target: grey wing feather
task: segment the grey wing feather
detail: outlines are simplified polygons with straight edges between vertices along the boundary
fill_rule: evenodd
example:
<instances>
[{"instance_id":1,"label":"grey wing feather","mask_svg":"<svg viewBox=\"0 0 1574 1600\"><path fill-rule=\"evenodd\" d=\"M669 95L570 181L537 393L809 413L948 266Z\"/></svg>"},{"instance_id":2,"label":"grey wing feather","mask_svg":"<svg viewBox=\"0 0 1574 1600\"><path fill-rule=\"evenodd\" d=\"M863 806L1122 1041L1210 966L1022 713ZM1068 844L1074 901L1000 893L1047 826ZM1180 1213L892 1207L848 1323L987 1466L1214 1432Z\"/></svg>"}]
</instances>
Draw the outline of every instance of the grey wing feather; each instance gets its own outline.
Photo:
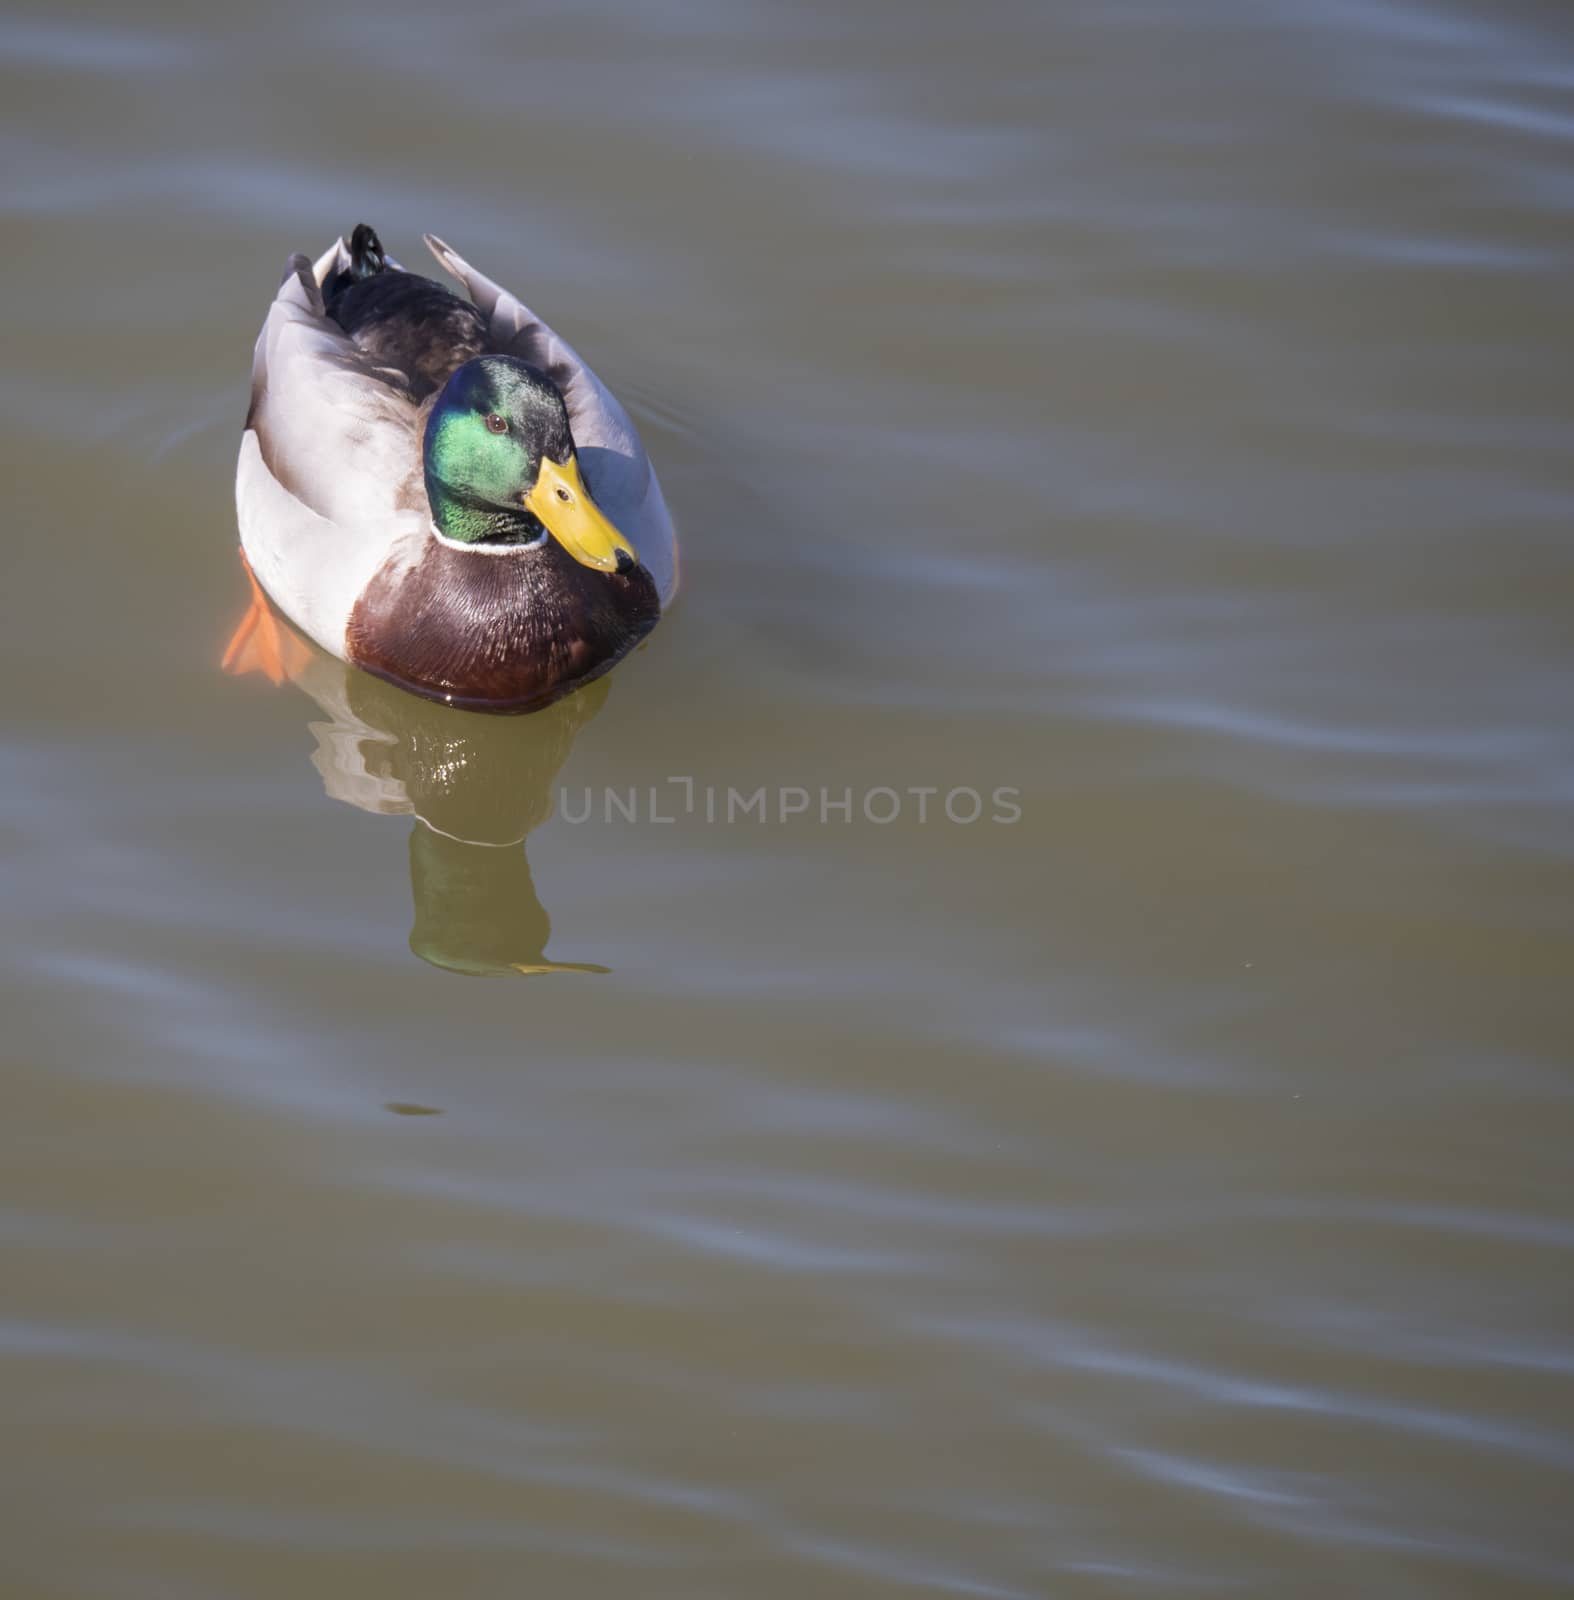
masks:
<instances>
[{"instance_id":1,"label":"grey wing feather","mask_svg":"<svg viewBox=\"0 0 1574 1600\"><path fill-rule=\"evenodd\" d=\"M263 460L274 479L305 506L338 526L359 525L418 509L424 503L418 407L410 400L403 375L361 352L326 314L314 266L303 254L291 258L287 273L259 336L254 354L251 408L246 425L255 431Z\"/></svg>"}]
</instances>

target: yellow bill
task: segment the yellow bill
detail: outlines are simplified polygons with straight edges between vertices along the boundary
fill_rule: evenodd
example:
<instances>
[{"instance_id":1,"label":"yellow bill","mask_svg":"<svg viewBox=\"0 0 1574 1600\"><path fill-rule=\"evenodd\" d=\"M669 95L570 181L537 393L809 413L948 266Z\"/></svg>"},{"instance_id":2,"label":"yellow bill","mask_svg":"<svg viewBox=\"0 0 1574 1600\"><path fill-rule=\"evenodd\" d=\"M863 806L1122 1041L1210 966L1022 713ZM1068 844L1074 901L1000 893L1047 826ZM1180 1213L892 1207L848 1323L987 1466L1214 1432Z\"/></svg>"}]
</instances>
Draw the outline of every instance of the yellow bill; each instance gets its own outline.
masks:
<instances>
[{"instance_id":1,"label":"yellow bill","mask_svg":"<svg viewBox=\"0 0 1574 1600\"><path fill-rule=\"evenodd\" d=\"M577 459L571 456L567 463L561 465L543 457L535 485L524 498L524 504L577 562L599 570L619 572L638 562L637 552L594 502L580 476Z\"/></svg>"}]
</instances>

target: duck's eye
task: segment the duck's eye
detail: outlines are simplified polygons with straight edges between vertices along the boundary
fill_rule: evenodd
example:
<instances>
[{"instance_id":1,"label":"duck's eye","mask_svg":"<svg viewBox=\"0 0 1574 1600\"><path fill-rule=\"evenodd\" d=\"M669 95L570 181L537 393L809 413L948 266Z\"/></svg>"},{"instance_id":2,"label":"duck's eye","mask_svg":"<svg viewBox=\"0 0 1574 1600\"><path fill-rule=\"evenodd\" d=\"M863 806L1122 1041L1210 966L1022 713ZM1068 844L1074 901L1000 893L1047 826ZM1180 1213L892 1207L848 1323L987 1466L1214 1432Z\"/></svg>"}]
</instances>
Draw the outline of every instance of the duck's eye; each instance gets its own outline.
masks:
<instances>
[{"instance_id":1,"label":"duck's eye","mask_svg":"<svg viewBox=\"0 0 1574 1600\"><path fill-rule=\"evenodd\" d=\"M497 413L488 413L485 420L488 430L494 434L502 434L508 431L508 421Z\"/></svg>"}]
</instances>

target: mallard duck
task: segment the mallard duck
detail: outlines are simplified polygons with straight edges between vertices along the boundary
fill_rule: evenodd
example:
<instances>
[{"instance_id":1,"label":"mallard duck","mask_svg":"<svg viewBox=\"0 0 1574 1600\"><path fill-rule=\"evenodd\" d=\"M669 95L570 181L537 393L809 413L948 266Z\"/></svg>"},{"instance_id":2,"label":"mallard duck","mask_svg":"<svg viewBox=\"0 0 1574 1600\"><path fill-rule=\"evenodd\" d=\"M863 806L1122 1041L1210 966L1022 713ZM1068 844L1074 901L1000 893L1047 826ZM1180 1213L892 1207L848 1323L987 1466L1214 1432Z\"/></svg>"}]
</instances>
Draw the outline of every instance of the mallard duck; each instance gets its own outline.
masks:
<instances>
[{"instance_id":1,"label":"mallard duck","mask_svg":"<svg viewBox=\"0 0 1574 1600\"><path fill-rule=\"evenodd\" d=\"M262 596L332 655L428 698L479 711L537 710L607 671L651 631L677 586L674 529L648 456L626 411L569 345L529 309L430 234L425 243L470 299L403 268L385 252L375 231L363 223L314 262L294 255L256 343L251 400L237 468L237 510L254 603L225 657L231 668L259 665L276 677L287 646Z\"/></svg>"}]
</instances>

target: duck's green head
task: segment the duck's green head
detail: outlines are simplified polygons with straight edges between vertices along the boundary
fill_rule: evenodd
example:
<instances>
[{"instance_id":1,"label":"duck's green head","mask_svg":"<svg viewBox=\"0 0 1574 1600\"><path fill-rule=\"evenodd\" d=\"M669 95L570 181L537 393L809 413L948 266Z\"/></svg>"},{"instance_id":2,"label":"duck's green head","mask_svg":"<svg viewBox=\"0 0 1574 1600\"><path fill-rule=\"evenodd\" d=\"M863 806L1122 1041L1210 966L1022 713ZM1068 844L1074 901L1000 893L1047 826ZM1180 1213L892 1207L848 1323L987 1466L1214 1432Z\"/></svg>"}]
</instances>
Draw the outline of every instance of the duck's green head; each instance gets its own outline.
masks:
<instances>
[{"instance_id":1,"label":"duck's green head","mask_svg":"<svg viewBox=\"0 0 1574 1600\"><path fill-rule=\"evenodd\" d=\"M582 479L563 396L542 372L511 356L482 356L457 368L441 391L428 418L424 442L425 483L435 525L442 536L463 545L492 548L540 545L549 536L584 567L625 574L638 565L637 551L596 505Z\"/></svg>"}]
</instances>

